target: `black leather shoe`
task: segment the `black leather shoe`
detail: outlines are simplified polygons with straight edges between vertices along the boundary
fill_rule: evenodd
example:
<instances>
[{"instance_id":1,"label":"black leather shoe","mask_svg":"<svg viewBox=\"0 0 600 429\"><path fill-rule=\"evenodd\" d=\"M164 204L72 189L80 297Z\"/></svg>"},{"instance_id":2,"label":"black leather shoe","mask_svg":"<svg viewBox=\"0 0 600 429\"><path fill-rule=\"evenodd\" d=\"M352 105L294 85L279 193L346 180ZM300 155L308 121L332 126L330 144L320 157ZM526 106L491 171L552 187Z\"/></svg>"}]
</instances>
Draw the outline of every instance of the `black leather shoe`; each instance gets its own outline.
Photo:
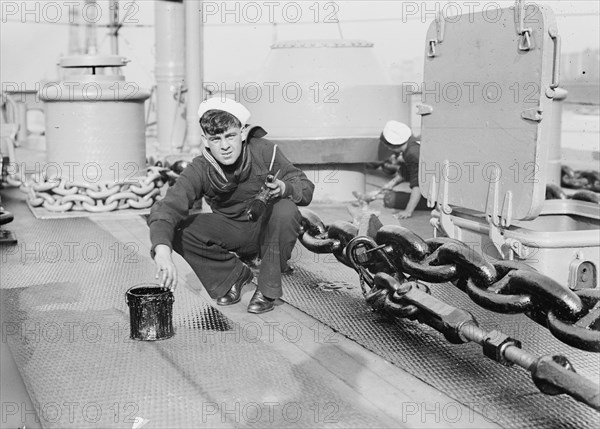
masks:
<instances>
[{"instance_id":1,"label":"black leather shoe","mask_svg":"<svg viewBox=\"0 0 600 429\"><path fill-rule=\"evenodd\" d=\"M245 285L252 281L253 277L253 274L251 270L248 266L244 265L241 274L226 295L217 299L216 304L222 306L231 305L236 303L240 301L243 288Z\"/></svg>"},{"instance_id":2,"label":"black leather shoe","mask_svg":"<svg viewBox=\"0 0 600 429\"><path fill-rule=\"evenodd\" d=\"M274 306L275 299L272 299L265 296L257 289L256 290L248 305L248 312L258 314L267 312L273 310Z\"/></svg>"}]
</instances>

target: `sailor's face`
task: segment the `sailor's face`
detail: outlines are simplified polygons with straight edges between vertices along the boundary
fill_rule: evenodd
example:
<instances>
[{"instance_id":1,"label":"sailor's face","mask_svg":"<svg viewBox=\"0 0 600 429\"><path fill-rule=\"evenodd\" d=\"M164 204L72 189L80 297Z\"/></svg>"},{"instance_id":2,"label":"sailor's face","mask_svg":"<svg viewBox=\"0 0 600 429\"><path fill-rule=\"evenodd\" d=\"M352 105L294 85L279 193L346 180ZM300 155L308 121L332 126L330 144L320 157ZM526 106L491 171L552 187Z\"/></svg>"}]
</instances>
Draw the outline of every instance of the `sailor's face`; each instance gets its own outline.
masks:
<instances>
[{"instance_id":1,"label":"sailor's face","mask_svg":"<svg viewBox=\"0 0 600 429\"><path fill-rule=\"evenodd\" d=\"M218 162L224 165L231 165L235 163L241 154L243 138L242 130L237 127L231 127L225 133L214 135L206 135L205 137L211 153Z\"/></svg>"}]
</instances>

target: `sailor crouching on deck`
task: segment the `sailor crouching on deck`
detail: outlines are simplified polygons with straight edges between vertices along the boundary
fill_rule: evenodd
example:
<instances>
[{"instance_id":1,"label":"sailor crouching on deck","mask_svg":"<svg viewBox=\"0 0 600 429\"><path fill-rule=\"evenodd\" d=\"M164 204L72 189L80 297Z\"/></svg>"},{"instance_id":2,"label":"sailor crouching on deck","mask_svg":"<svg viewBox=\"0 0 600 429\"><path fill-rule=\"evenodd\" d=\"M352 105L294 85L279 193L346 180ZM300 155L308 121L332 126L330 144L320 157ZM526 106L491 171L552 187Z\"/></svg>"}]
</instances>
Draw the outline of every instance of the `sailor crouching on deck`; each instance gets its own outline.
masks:
<instances>
[{"instance_id":1,"label":"sailor crouching on deck","mask_svg":"<svg viewBox=\"0 0 600 429\"><path fill-rule=\"evenodd\" d=\"M188 262L211 297L220 305L231 305L240 301L243 287L252 281L253 274L250 268L240 260L238 256L259 256L262 260L258 277L258 286L248 306L248 312L261 313L274 309L274 300L282 296L281 274L286 268L299 233L301 216L297 207L308 205L312 200L314 184L282 154L276 145L262 138L267 133L261 128L246 125L251 113L242 105L225 97L215 97L202 102L198 112L205 145L202 155L195 158L181 174L162 200L154 204L148 219L153 256L161 284L173 290L177 284L177 273L171 255L173 249ZM248 209L263 188L268 200L264 212L249 216ZM203 196L213 212L189 215L189 209Z\"/></svg>"}]
</instances>

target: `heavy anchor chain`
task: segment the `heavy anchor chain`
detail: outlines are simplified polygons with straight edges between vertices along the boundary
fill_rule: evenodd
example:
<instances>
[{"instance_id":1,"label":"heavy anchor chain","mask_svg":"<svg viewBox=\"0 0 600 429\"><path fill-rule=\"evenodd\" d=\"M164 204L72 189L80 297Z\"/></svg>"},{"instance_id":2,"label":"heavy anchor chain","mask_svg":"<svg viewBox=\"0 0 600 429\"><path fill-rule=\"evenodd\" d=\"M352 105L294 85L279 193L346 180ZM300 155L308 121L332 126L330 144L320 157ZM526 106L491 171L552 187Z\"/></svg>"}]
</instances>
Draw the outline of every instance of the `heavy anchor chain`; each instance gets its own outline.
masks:
<instances>
[{"instance_id":1,"label":"heavy anchor chain","mask_svg":"<svg viewBox=\"0 0 600 429\"><path fill-rule=\"evenodd\" d=\"M546 189L545 200L558 199L567 199L583 201L595 203L600 205L600 194L597 193L591 190L581 189L574 193L569 195L560 187L556 185L552 184L547 184Z\"/></svg>"},{"instance_id":2,"label":"heavy anchor chain","mask_svg":"<svg viewBox=\"0 0 600 429\"><path fill-rule=\"evenodd\" d=\"M35 177L25 183L24 191L28 193L28 199L31 206L36 207L42 206L46 209L54 212L83 211L99 213L132 208L137 209L143 209L151 207L153 203L163 198L170 184L174 182L178 175L169 169L158 167L148 167L146 176L121 183L114 182L90 183L83 181L68 181L63 178L54 178L50 179Z\"/></svg>"},{"instance_id":3,"label":"heavy anchor chain","mask_svg":"<svg viewBox=\"0 0 600 429\"><path fill-rule=\"evenodd\" d=\"M564 393L600 411L600 393L598 385L578 374L566 357L559 355L536 357L521 349L520 342L497 331L488 332L479 327L474 317L466 311L449 305L430 295L428 287L417 280L433 283L453 283L479 305L489 310L502 313L523 313L549 329L555 337L567 344L587 351L600 352L600 291L590 289L573 292L525 264L512 261L487 262L483 257L458 240L440 237L424 240L410 230L397 225L388 225L380 227L373 237L357 235L358 228L348 222L337 222L327 227L314 212L303 208L300 241L307 249L317 253L333 253L337 259L358 272L362 292L368 304L377 311L426 324L439 331L452 343L474 342L481 345L486 356L504 365L516 364L529 371L536 386L545 394L555 395Z\"/></svg>"},{"instance_id":4,"label":"heavy anchor chain","mask_svg":"<svg viewBox=\"0 0 600 429\"><path fill-rule=\"evenodd\" d=\"M600 172L592 170L575 171L567 166L561 166L561 185L566 188L580 189L592 191L600 194Z\"/></svg>"}]
</instances>

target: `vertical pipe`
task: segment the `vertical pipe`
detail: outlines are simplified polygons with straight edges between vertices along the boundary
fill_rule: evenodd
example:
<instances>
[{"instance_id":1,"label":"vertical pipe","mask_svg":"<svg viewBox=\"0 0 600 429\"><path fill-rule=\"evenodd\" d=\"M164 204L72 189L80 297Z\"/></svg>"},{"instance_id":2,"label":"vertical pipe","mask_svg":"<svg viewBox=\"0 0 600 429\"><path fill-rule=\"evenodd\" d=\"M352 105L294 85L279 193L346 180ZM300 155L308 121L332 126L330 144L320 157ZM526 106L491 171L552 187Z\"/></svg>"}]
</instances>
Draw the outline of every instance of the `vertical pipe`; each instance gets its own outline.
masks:
<instances>
[{"instance_id":1,"label":"vertical pipe","mask_svg":"<svg viewBox=\"0 0 600 429\"><path fill-rule=\"evenodd\" d=\"M155 38L156 54L155 75L157 86L156 92L158 151L164 153L170 153L173 149L184 138L177 136L182 134L181 127L185 130L185 121L181 116L182 108L175 96L179 92L185 76L184 37L184 8L182 3L162 0L157 0L155 4Z\"/></svg>"},{"instance_id":2,"label":"vertical pipe","mask_svg":"<svg viewBox=\"0 0 600 429\"><path fill-rule=\"evenodd\" d=\"M110 0L109 11L109 18L110 22L109 29L109 33L111 44L111 54L115 55L119 55L118 33L120 29L119 18L119 0ZM114 75L122 75L121 67L113 67L112 71Z\"/></svg>"},{"instance_id":3,"label":"vertical pipe","mask_svg":"<svg viewBox=\"0 0 600 429\"><path fill-rule=\"evenodd\" d=\"M69 11L69 34L68 51L68 55L76 55L81 54L80 31L81 14L78 5L74 5Z\"/></svg>"},{"instance_id":4,"label":"vertical pipe","mask_svg":"<svg viewBox=\"0 0 600 429\"><path fill-rule=\"evenodd\" d=\"M186 120L187 118L187 144L191 152L198 152L201 148L201 132L198 123L197 112L200 102L204 99L203 86L203 35L202 12L202 0L184 0L185 12L186 79L187 89L186 99L187 103Z\"/></svg>"},{"instance_id":5,"label":"vertical pipe","mask_svg":"<svg viewBox=\"0 0 600 429\"><path fill-rule=\"evenodd\" d=\"M96 23L90 20L86 20L86 41L85 54L92 55L96 55L97 53ZM91 9L97 10L96 0L85 0L86 6L94 4L95 7ZM89 8L85 9L89 11Z\"/></svg>"},{"instance_id":6,"label":"vertical pipe","mask_svg":"<svg viewBox=\"0 0 600 429\"><path fill-rule=\"evenodd\" d=\"M110 9L109 16L110 14L110 26L111 50L111 54L115 55L119 54L118 38L119 26L119 0L111 0L109 9Z\"/></svg>"}]
</instances>

